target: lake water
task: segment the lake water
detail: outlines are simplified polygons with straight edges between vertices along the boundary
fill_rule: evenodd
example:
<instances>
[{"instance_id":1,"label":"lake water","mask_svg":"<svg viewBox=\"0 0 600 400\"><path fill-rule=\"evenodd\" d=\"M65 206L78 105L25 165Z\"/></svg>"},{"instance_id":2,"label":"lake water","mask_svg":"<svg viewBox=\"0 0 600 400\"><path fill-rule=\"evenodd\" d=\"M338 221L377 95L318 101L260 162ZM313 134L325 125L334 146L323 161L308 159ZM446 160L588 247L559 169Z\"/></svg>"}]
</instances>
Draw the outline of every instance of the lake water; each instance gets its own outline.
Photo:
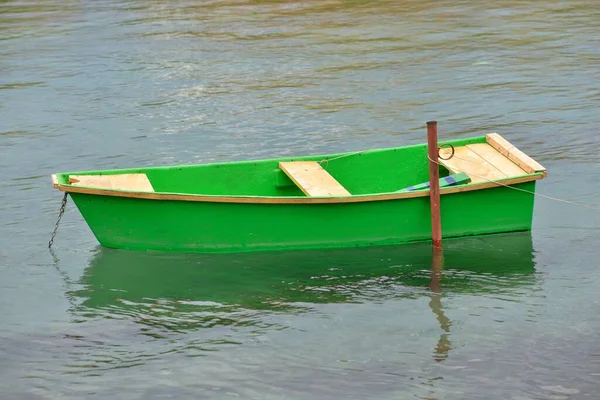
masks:
<instances>
[{"instance_id":1,"label":"lake water","mask_svg":"<svg viewBox=\"0 0 600 400\"><path fill-rule=\"evenodd\" d=\"M52 255L46 248L60 206L61 194L50 187L51 172L222 161L368 149L425 142L425 121L438 119L441 139L497 132L542 163L550 173L538 186L539 193L600 208L600 2L594 0L528 2L434 1L175 1L141 0L57 1L1 0L0 7L0 395L4 399L200 399L600 399L600 211L537 197L532 232L456 240L446 243L446 266L438 288L431 288L429 244L383 248L217 256L145 254L101 249L71 201L60 226Z\"/></svg>"}]
</instances>

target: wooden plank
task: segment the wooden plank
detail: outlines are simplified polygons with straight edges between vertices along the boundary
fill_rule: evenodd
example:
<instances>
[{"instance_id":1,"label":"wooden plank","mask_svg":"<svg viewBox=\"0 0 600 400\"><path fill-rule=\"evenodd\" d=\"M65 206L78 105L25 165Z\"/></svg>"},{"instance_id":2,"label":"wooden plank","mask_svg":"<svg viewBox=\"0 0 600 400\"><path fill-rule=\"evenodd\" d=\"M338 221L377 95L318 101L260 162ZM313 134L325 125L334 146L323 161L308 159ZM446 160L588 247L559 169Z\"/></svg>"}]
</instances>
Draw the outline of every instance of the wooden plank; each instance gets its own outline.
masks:
<instances>
[{"instance_id":1,"label":"wooden plank","mask_svg":"<svg viewBox=\"0 0 600 400\"><path fill-rule=\"evenodd\" d=\"M264 204L333 204L356 203L375 201L387 201L423 197L429 196L429 191L409 191L397 193L389 193L370 195L358 195L343 197L323 197L319 198L307 197L270 197L248 196L227 196L166 193L117 191L110 189L100 189L58 184L57 189L64 192L116 197L144 199L162 201L212 202L219 203ZM441 195L482 190L524 183L543 179L544 175L530 175L517 178L507 178L497 182L482 182L475 184L449 187L440 189Z\"/></svg>"},{"instance_id":2,"label":"wooden plank","mask_svg":"<svg viewBox=\"0 0 600 400\"><path fill-rule=\"evenodd\" d=\"M280 162L279 166L294 183L308 196L328 197L333 196L349 196L350 194L346 189L316 162Z\"/></svg>"},{"instance_id":3,"label":"wooden plank","mask_svg":"<svg viewBox=\"0 0 600 400\"><path fill-rule=\"evenodd\" d=\"M473 183L483 182L506 178L508 176L466 146L455 147L455 152L453 157L447 160L440 159L439 162L450 171L455 174L462 172L466 173L471 179ZM452 150L448 148L442 148L439 153L441 158L446 158L450 157Z\"/></svg>"},{"instance_id":4,"label":"wooden plank","mask_svg":"<svg viewBox=\"0 0 600 400\"><path fill-rule=\"evenodd\" d=\"M543 172L546 176L546 170L543 166L521 151L497 133L491 133L486 135L486 139L489 144L528 173Z\"/></svg>"},{"instance_id":5,"label":"wooden plank","mask_svg":"<svg viewBox=\"0 0 600 400\"><path fill-rule=\"evenodd\" d=\"M146 175L142 173L136 174L99 175L73 175L69 176L69 183L74 186L82 186L102 189L123 190L139 192L154 192L154 190Z\"/></svg>"},{"instance_id":6,"label":"wooden plank","mask_svg":"<svg viewBox=\"0 0 600 400\"><path fill-rule=\"evenodd\" d=\"M467 174L463 173L455 174L440 178L439 181L440 188L442 188L456 185L461 184L470 183L471 179ZM431 182L425 182L420 184L414 185L398 191L397 192L407 191L424 190L429 188Z\"/></svg>"},{"instance_id":7,"label":"wooden plank","mask_svg":"<svg viewBox=\"0 0 600 400\"><path fill-rule=\"evenodd\" d=\"M467 145L468 148L476 153L503 173L508 177L525 175L528 173L493 147L486 143L475 144Z\"/></svg>"},{"instance_id":8,"label":"wooden plank","mask_svg":"<svg viewBox=\"0 0 600 400\"><path fill-rule=\"evenodd\" d=\"M99 188L104 189L113 189L110 180L107 176L103 176L89 175L90 176L82 175L70 175L69 178L69 184L76 186L82 186Z\"/></svg>"}]
</instances>

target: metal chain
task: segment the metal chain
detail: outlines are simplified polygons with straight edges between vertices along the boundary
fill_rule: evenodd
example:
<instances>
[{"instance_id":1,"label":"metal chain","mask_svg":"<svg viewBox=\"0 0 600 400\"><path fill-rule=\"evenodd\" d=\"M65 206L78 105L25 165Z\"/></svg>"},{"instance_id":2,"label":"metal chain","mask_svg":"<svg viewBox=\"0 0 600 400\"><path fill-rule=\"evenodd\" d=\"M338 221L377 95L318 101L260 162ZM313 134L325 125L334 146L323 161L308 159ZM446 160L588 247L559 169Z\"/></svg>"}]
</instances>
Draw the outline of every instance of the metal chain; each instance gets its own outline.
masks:
<instances>
[{"instance_id":1,"label":"metal chain","mask_svg":"<svg viewBox=\"0 0 600 400\"><path fill-rule=\"evenodd\" d=\"M66 191L62 200L60 209L57 221L51 236L48 246L49 250L52 247L59 225L61 219L64 214L66 206L68 193Z\"/></svg>"}]
</instances>

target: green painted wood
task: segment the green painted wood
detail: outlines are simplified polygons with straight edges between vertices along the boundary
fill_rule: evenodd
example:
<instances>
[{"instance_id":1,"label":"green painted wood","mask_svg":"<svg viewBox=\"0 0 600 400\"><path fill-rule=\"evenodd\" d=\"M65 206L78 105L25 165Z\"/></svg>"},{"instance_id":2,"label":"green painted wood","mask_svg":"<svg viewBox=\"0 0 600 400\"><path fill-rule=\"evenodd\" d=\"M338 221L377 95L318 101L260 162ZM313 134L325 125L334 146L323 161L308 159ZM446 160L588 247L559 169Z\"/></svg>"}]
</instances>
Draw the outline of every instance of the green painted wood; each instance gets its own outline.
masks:
<instances>
[{"instance_id":1,"label":"green painted wood","mask_svg":"<svg viewBox=\"0 0 600 400\"><path fill-rule=\"evenodd\" d=\"M440 178L439 181L440 188L448 187L463 184L470 183L471 179L466 173L462 172L461 173L455 174ZM414 185L402 190L398 191L398 192L422 190L429 189L430 182L425 182L420 184Z\"/></svg>"},{"instance_id":2,"label":"green painted wood","mask_svg":"<svg viewBox=\"0 0 600 400\"><path fill-rule=\"evenodd\" d=\"M68 184L68 175L135 173L146 173L153 187L156 192L182 193L203 195L252 196L291 196L306 197L279 168L279 161L315 161L332 160L321 164L338 182L354 195L361 195L377 193L390 193L428 180L427 151L426 145L414 145L404 147L372 150L357 154L345 153L235 162L163 167L134 168L94 171L81 171L57 174L59 183ZM473 138L456 140L445 142L458 146L474 143L486 143L485 135ZM448 175L448 171L443 169L441 176Z\"/></svg>"},{"instance_id":3,"label":"green painted wood","mask_svg":"<svg viewBox=\"0 0 600 400\"><path fill-rule=\"evenodd\" d=\"M406 242L429 240L431 235L429 201L427 197L339 204L268 204L191 202L167 200L153 200L71 193L74 202L99 242L109 248L187 252L241 252L265 250L329 248L399 244ZM389 193L428 180L426 145L418 145L402 148L375 150L340 158L344 154L200 165L78 172L72 174L108 174L130 172L146 173L156 192L216 195L232 195L306 198L299 189L276 172L279 161L332 159L322 166L353 194ZM443 195L441 201L443 238L503 232L531 230L534 195L504 187ZM475 138L450 141L454 146L485 141L485 136ZM515 186L533 192L536 186L534 181ZM69 173L58 174L59 183L66 184ZM448 175L448 171L442 168L442 176Z\"/></svg>"},{"instance_id":4,"label":"green painted wood","mask_svg":"<svg viewBox=\"0 0 600 400\"><path fill-rule=\"evenodd\" d=\"M73 199L98 240L103 246L115 248L196 252L219 252L382 245L429 239L431 234L428 197L386 201L339 204L256 204L210 203L147 200L79 194L73 193ZM533 210L533 195L503 187L493 189L460 193L441 196L443 238L510 231L530 230ZM530 191L534 190L535 181L515 186Z\"/></svg>"}]
</instances>

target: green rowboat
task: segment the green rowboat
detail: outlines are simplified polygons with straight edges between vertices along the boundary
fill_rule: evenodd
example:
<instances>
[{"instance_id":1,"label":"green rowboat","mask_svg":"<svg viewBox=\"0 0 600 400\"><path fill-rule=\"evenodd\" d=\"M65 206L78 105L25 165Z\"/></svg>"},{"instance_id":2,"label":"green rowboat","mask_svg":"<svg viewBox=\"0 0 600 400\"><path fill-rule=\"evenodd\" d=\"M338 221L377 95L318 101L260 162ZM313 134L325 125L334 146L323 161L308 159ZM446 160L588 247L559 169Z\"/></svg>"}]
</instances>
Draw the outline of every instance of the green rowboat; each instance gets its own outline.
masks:
<instances>
[{"instance_id":1,"label":"green rowboat","mask_svg":"<svg viewBox=\"0 0 600 400\"><path fill-rule=\"evenodd\" d=\"M206 253L389 245L431 239L431 222L427 144L325 155L209 164L58 173L52 175L53 187L69 194L100 244L108 248ZM496 133L471 138L446 141L440 146L439 157L442 231L445 238L506 232L531 230L536 180L546 177L546 169Z\"/></svg>"}]
</instances>

